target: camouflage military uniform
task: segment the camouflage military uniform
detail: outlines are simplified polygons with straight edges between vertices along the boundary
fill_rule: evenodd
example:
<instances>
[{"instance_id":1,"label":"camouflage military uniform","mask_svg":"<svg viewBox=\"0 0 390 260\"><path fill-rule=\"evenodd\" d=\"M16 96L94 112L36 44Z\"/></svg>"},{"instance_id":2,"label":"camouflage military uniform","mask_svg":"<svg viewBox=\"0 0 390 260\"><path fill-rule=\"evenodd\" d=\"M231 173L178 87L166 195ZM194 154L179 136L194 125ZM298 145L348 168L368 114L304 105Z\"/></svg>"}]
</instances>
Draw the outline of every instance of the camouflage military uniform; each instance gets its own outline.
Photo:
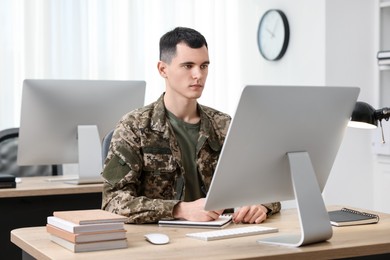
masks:
<instances>
[{"instance_id":1,"label":"camouflage military uniform","mask_svg":"<svg viewBox=\"0 0 390 260\"><path fill-rule=\"evenodd\" d=\"M160 219L173 219L173 207L180 201L185 186L183 182L184 169L181 160L181 154L172 128L165 114L163 95L157 101L145 107L132 111L124 116L116 128L113 135L110 150L107 157L102 175L105 179L103 194L102 208L128 217L127 223L151 223L156 222ZM206 106L198 105L201 121L197 150L197 160L198 170L203 184L203 188L207 193L227 131L230 120L229 116ZM274 212L278 212L280 208L280 202L265 205Z\"/></svg>"}]
</instances>

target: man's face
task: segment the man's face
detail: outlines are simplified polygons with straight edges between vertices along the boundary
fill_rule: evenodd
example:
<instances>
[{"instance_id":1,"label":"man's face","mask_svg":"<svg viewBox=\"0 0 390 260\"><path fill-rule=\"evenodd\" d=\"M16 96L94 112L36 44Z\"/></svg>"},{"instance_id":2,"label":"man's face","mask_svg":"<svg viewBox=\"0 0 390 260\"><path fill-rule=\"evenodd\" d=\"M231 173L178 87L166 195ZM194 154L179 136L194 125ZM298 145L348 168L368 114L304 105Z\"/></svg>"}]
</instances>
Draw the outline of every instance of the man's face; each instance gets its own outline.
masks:
<instances>
[{"instance_id":1,"label":"man's face","mask_svg":"<svg viewBox=\"0 0 390 260\"><path fill-rule=\"evenodd\" d=\"M195 49L189 47L183 43L177 45L177 51L170 64L164 64L164 71L167 82L167 93L180 96L189 99L196 99L200 97L204 88L208 73L209 58L207 46Z\"/></svg>"}]
</instances>

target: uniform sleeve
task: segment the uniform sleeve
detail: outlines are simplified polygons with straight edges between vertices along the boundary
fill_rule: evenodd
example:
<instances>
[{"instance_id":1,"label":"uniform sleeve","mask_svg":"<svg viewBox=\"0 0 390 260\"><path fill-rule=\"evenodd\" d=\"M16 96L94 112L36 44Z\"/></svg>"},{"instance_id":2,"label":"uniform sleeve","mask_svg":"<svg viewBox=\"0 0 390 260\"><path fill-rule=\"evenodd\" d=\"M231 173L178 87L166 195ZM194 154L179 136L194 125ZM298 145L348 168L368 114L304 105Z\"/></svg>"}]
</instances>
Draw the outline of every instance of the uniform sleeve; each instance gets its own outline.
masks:
<instances>
[{"instance_id":1,"label":"uniform sleeve","mask_svg":"<svg viewBox=\"0 0 390 260\"><path fill-rule=\"evenodd\" d=\"M111 143L109 153L105 162L105 166L102 173L104 180L102 204L102 209L128 217L126 223L155 223L161 219L173 219L173 208L180 201L176 200L153 199L139 194L141 181L142 159L139 149L136 142L131 140L136 140L136 135L127 129L119 127L115 131Z\"/></svg>"},{"instance_id":2,"label":"uniform sleeve","mask_svg":"<svg viewBox=\"0 0 390 260\"><path fill-rule=\"evenodd\" d=\"M274 214L280 212L281 208L281 203L279 202L275 202L271 203L261 204L264 206L268 209L267 216L273 215Z\"/></svg>"}]
</instances>

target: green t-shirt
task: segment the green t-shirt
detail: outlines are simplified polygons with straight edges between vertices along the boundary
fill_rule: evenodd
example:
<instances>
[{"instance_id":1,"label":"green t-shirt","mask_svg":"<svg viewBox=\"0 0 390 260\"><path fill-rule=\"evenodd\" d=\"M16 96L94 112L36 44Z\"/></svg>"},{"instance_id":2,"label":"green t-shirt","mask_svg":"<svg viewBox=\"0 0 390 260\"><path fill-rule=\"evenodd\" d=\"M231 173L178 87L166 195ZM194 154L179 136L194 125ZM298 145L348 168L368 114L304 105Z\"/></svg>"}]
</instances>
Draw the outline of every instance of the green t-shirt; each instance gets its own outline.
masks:
<instances>
[{"instance_id":1,"label":"green t-shirt","mask_svg":"<svg viewBox=\"0 0 390 260\"><path fill-rule=\"evenodd\" d=\"M181 150L182 157L182 161L185 172L184 176L185 188L185 192L183 200L187 202L196 200L200 198L204 197L201 187L201 181L198 172L196 161L196 149L199 135L200 123L194 124L187 123L181 120L171 113L172 112L167 111L167 116L172 126L175 133L178 144Z\"/></svg>"}]
</instances>

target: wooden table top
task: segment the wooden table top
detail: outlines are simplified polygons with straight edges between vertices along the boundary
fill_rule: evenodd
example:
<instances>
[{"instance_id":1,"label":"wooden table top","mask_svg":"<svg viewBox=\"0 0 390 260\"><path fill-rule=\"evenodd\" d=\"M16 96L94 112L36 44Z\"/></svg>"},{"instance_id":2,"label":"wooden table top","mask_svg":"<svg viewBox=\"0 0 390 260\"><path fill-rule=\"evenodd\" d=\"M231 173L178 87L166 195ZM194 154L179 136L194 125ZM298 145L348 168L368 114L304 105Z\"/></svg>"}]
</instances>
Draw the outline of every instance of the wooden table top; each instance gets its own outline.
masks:
<instances>
[{"instance_id":1,"label":"wooden table top","mask_svg":"<svg viewBox=\"0 0 390 260\"><path fill-rule=\"evenodd\" d=\"M10 233L12 242L37 259L158 259L272 259L326 259L359 256L364 255L390 253L390 214L372 212L380 215L380 220L378 224L343 227L333 227L333 237L327 241L297 248L293 247L263 244L256 242L262 237L295 233L299 233L299 224L296 209L286 209L270 218L262 225L279 228L279 233L267 234L213 241L202 241L184 236L186 233L204 231L206 229L167 227L160 227L156 224L126 225L129 248L123 249L82 253L74 253L51 242L49 236L44 227L35 227L15 229ZM144 233L157 232L167 234L170 238L170 243L165 245L153 245L144 240ZM243 224L232 224L225 228L243 227ZM336 209L342 207L331 207L330 209Z\"/></svg>"},{"instance_id":2,"label":"wooden table top","mask_svg":"<svg viewBox=\"0 0 390 260\"><path fill-rule=\"evenodd\" d=\"M37 196L54 195L74 194L87 193L93 193L102 192L103 184L81 184L83 185L70 184L64 183L66 182L61 180L67 176L40 176L36 177L22 177L20 182L18 182L16 188L0 189L0 198L13 197ZM47 181L50 179L51 181Z\"/></svg>"}]
</instances>

